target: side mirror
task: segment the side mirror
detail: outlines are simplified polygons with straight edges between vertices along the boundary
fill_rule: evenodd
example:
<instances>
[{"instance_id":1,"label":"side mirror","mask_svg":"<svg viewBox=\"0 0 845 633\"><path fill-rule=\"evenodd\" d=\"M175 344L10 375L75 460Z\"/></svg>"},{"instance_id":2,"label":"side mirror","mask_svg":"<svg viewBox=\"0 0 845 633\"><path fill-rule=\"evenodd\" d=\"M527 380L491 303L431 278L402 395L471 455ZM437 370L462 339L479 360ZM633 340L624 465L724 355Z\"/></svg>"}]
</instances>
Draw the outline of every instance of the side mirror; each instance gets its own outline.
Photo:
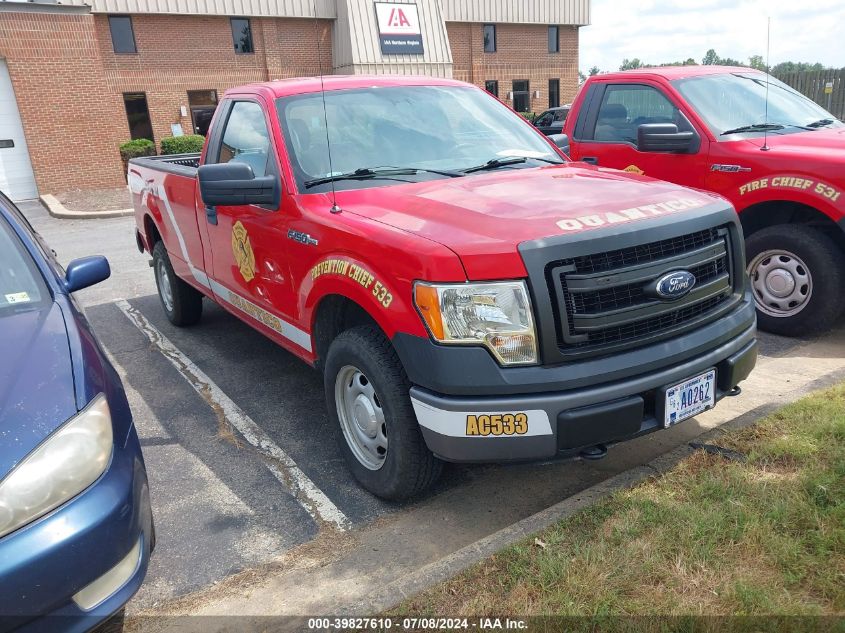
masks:
<instances>
[{"instance_id":1,"label":"side mirror","mask_svg":"<svg viewBox=\"0 0 845 633\"><path fill-rule=\"evenodd\" d=\"M66 290L70 293L92 286L109 278L111 272L108 260L102 256L91 256L71 261L67 267L64 285Z\"/></svg>"},{"instance_id":2,"label":"side mirror","mask_svg":"<svg viewBox=\"0 0 845 633\"><path fill-rule=\"evenodd\" d=\"M221 205L225 206L246 205L269 205L278 206L279 200L279 187L278 178L272 174L256 178L250 165L242 162L232 161L227 163L203 165L198 168L198 177L201 196L204 203L210 207Z\"/></svg>"},{"instance_id":3,"label":"side mirror","mask_svg":"<svg viewBox=\"0 0 845 633\"><path fill-rule=\"evenodd\" d=\"M569 156L570 150L570 141L568 135L564 134L552 134L548 136L549 140L565 153Z\"/></svg>"},{"instance_id":4,"label":"side mirror","mask_svg":"<svg viewBox=\"0 0 845 633\"><path fill-rule=\"evenodd\" d=\"M698 149L698 137L693 131L679 132L677 125L665 123L651 123L638 126L637 131L637 150L644 152L658 152L691 153Z\"/></svg>"}]
</instances>

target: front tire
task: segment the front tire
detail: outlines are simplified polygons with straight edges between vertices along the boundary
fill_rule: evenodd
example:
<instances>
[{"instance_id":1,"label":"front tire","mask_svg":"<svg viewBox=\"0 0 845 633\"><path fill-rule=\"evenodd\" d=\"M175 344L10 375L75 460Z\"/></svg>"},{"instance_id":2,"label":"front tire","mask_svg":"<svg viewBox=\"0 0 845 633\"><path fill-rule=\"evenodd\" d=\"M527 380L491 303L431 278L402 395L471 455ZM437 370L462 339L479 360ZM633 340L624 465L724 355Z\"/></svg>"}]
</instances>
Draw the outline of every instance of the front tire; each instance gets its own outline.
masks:
<instances>
[{"instance_id":1,"label":"front tire","mask_svg":"<svg viewBox=\"0 0 845 633\"><path fill-rule=\"evenodd\" d=\"M173 268L163 242L159 241L155 245L153 251L153 265L158 293L162 307L169 321L174 325L181 327L193 325L200 320L202 313L202 294L176 275Z\"/></svg>"},{"instance_id":2,"label":"front tire","mask_svg":"<svg viewBox=\"0 0 845 633\"><path fill-rule=\"evenodd\" d=\"M786 336L798 336L822 332L830 328L845 310L845 297L841 291L845 282L845 255L834 241L819 230L805 225L788 224L768 227L750 235L746 240L747 268L757 308L759 329Z\"/></svg>"},{"instance_id":3,"label":"front tire","mask_svg":"<svg viewBox=\"0 0 845 633\"><path fill-rule=\"evenodd\" d=\"M324 383L329 416L337 429L340 449L352 474L361 485L376 496L389 500L402 500L416 496L431 486L441 473L442 463L427 449L409 398L410 383L398 357L389 342L377 328L370 326L358 326L342 333L331 343L325 364Z\"/></svg>"}]
</instances>

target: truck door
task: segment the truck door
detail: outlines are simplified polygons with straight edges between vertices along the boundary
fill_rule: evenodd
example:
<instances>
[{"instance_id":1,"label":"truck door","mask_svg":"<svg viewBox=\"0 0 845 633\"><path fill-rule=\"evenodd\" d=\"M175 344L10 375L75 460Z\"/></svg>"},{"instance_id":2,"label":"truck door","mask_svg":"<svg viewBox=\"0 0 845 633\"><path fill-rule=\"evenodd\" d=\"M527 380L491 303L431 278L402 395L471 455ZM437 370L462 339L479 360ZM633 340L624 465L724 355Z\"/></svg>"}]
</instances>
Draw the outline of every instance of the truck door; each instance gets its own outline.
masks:
<instances>
[{"instance_id":1,"label":"truck door","mask_svg":"<svg viewBox=\"0 0 845 633\"><path fill-rule=\"evenodd\" d=\"M585 162L646 175L692 187L703 187L706 174L708 143L706 136L696 129L684 113L658 86L645 83L609 83L595 82L583 100L571 138L571 158ZM689 136L689 143L685 150L666 152L640 143L638 136L641 126L648 124L675 125L679 134Z\"/></svg>"},{"instance_id":2,"label":"truck door","mask_svg":"<svg viewBox=\"0 0 845 633\"><path fill-rule=\"evenodd\" d=\"M218 206L205 209L205 233L208 244L206 250L211 256L212 289L226 307L242 312L279 333L278 320L271 316L285 317L294 310L288 272L285 243L288 218L278 209L255 205L233 206ZM222 131L214 130L207 152L205 164L240 162L248 164L257 178L271 173L279 177L280 171L271 136L265 107L255 98L238 98L223 104Z\"/></svg>"}]
</instances>

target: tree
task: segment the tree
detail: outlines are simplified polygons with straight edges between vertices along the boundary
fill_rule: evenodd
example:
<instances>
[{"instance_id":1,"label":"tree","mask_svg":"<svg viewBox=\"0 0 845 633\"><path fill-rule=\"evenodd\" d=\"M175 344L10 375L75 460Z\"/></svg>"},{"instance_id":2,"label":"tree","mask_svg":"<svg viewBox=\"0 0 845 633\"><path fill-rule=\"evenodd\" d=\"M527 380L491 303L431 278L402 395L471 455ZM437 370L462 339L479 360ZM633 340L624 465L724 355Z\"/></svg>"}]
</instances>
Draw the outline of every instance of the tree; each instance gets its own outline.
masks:
<instances>
[{"instance_id":1,"label":"tree","mask_svg":"<svg viewBox=\"0 0 845 633\"><path fill-rule=\"evenodd\" d=\"M752 55L749 59L749 66L754 69L762 71L767 71L767 66L763 59L762 55Z\"/></svg>"},{"instance_id":2,"label":"tree","mask_svg":"<svg viewBox=\"0 0 845 633\"><path fill-rule=\"evenodd\" d=\"M719 64L719 58L714 49L709 49L702 60L702 65L715 65Z\"/></svg>"},{"instance_id":3,"label":"tree","mask_svg":"<svg viewBox=\"0 0 845 633\"><path fill-rule=\"evenodd\" d=\"M638 58L634 58L630 60L625 58L619 68L620 71L630 70L642 68L647 65Z\"/></svg>"},{"instance_id":4,"label":"tree","mask_svg":"<svg viewBox=\"0 0 845 633\"><path fill-rule=\"evenodd\" d=\"M586 80L586 77L583 72L579 70L578 72L579 84L583 84Z\"/></svg>"},{"instance_id":5,"label":"tree","mask_svg":"<svg viewBox=\"0 0 845 633\"><path fill-rule=\"evenodd\" d=\"M772 74L776 74L788 72L801 71L820 71L825 70L825 66L820 63L796 62L782 62L775 65L771 70Z\"/></svg>"},{"instance_id":6,"label":"tree","mask_svg":"<svg viewBox=\"0 0 845 633\"><path fill-rule=\"evenodd\" d=\"M592 66L589 70L588 72L589 76L594 76L600 74L601 70L596 66Z\"/></svg>"}]
</instances>

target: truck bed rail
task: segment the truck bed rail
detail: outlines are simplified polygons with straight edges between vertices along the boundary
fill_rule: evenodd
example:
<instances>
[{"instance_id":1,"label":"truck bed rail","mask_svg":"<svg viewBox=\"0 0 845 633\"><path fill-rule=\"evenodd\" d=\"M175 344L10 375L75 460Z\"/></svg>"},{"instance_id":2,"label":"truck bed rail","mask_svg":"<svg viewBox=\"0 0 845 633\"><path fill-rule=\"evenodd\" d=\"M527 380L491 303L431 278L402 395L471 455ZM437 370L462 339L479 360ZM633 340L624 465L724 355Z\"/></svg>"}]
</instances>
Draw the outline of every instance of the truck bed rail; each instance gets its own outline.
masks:
<instances>
[{"instance_id":1,"label":"truck bed rail","mask_svg":"<svg viewBox=\"0 0 845 633\"><path fill-rule=\"evenodd\" d=\"M186 154L140 157L129 159L130 171L132 165L136 165L162 171L179 174L195 178L199 164L201 153L186 153Z\"/></svg>"}]
</instances>

